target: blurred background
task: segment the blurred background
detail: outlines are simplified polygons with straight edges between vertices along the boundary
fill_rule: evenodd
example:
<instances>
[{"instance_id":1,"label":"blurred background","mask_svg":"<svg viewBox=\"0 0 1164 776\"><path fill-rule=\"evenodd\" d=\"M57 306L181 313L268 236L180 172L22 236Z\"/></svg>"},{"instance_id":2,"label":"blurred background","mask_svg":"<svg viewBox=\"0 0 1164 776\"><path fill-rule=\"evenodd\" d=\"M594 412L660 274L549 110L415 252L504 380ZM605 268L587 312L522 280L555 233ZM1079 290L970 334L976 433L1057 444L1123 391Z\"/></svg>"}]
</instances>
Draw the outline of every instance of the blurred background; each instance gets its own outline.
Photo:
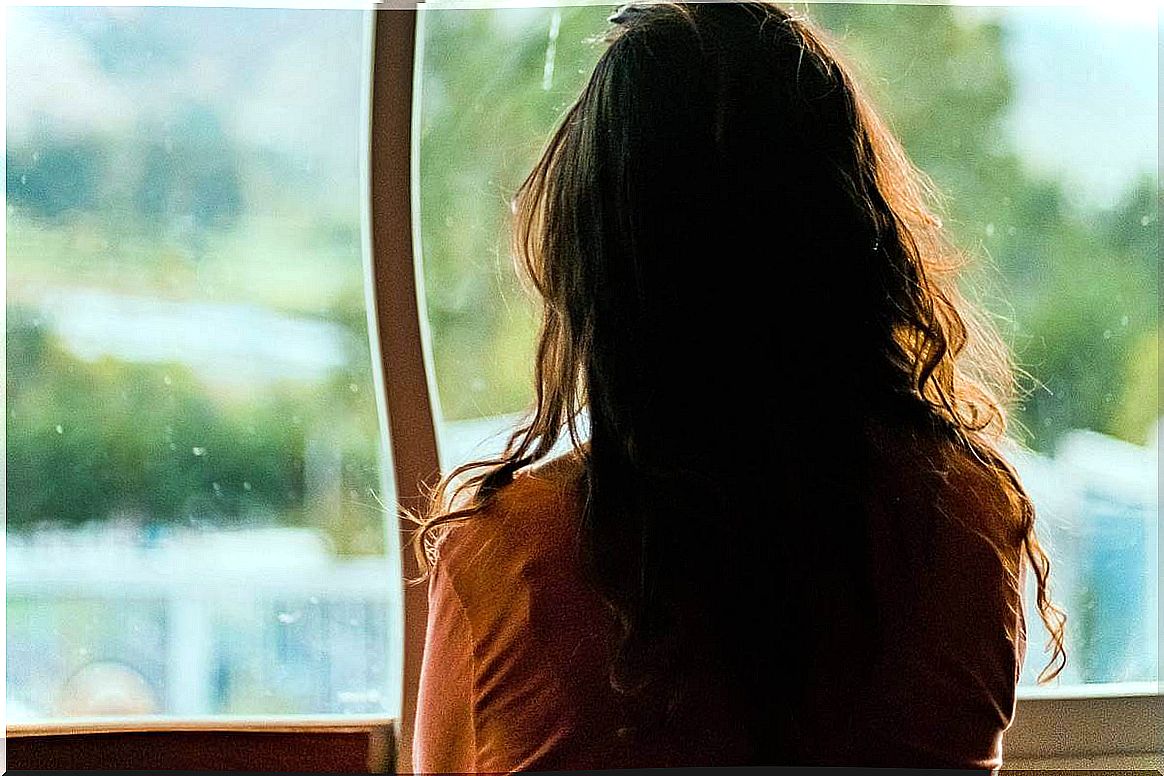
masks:
<instances>
[{"instance_id":1,"label":"blurred background","mask_svg":"<svg viewBox=\"0 0 1164 776\"><path fill-rule=\"evenodd\" d=\"M365 12L207 8L22 7L8 9L6 192L7 715L10 721L114 714L397 713L400 566L390 534L391 485L382 465L366 325L359 154L368 84ZM831 31L913 157L949 197L945 220L958 244L977 259L966 286L995 315L1025 372L1025 400L1015 413L1015 459L1040 511L1041 535L1055 562L1054 593L1069 613L1071 662L1059 685L1155 681L1158 677L1158 318L1157 31L1156 12L1067 7L852 5L796 5ZM520 289L508 256L507 202L597 59L608 6L422 11L419 174L421 243L446 466L496 448L530 398L535 308ZM1023 683L1031 683L1045 659L1034 612Z\"/></svg>"}]
</instances>

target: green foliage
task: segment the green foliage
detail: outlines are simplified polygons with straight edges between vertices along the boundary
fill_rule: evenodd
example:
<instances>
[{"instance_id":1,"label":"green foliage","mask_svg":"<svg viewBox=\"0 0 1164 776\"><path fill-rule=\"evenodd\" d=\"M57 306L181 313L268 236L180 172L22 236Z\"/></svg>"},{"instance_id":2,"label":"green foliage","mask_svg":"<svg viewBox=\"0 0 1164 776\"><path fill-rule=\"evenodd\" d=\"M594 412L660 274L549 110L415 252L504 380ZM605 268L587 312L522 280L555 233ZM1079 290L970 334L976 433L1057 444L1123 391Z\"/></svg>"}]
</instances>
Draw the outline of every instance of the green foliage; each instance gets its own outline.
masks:
<instances>
[{"instance_id":1,"label":"green foliage","mask_svg":"<svg viewBox=\"0 0 1164 776\"><path fill-rule=\"evenodd\" d=\"M313 396L296 386L278 386L235 402L216 400L190 369L180 364L133 364L106 358L89 364L67 353L30 311L9 306L7 326L7 522L10 530L23 530L46 524L71 525L118 516L139 524L178 523L194 527L226 527L269 523L314 524L330 532L340 552L382 552L382 538L368 529L382 526L382 516L367 506L368 488L377 488L375 401L365 392L351 391L360 369L338 376ZM307 455L312 439L339 459L341 467L331 493L313 494L307 486Z\"/></svg>"},{"instance_id":2,"label":"green foliage","mask_svg":"<svg viewBox=\"0 0 1164 776\"><path fill-rule=\"evenodd\" d=\"M1160 381L1159 364L1160 345L1158 328L1140 338L1129 350L1122 393L1112 426L1116 435L1137 444L1149 444L1153 442L1150 433L1159 419L1159 385Z\"/></svg>"},{"instance_id":3,"label":"green foliage","mask_svg":"<svg viewBox=\"0 0 1164 776\"><path fill-rule=\"evenodd\" d=\"M135 194L136 210L151 221L161 222L187 213L196 232L210 228L228 228L237 222L242 208L241 194L238 177L239 164L238 151L226 134L216 114L206 105L189 105L176 126L159 132L160 138L143 150L144 170Z\"/></svg>"},{"instance_id":4,"label":"green foliage","mask_svg":"<svg viewBox=\"0 0 1164 776\"><path fill-rule=\"evenodd\" d=\"M7 151L9 281L7 361L8 523L17 530L43 522L72 524L121 514L147 521L225 525L267 520L315 525L328 532L341 552L380 552L385 518L368 491L379 491L375 402L370 389L358 224L354 203L326 200L290 158L239 146L214 108L193 104L138 136L57 137L47 131ZM956 7L813 4L809 12L829 29L918 165L949 195L943 212L955 241L978 262L967 284L996 317L1026 373L1029 396L1017 416L1033 447L1048 451L1066 429L1089 428L1141 442L1158 413L1158 191L1155 176L1143 179L1110 211L1071 207L1061 183L1032 174L1008 141L1001 123L1014 94L1000 25L961 17ZM426 11L420 123L420 239L440 401L447 420L514 412L530 401L536 308L511 267L507 204L601 53L608 6L487 11ZM65 349L37 319L36 294L59 285L103 288L118 293L251 304L337 323L353 334L357 358L319 383L280 384L241 396L210 389L188 366L83 360ZM149 64L125 42L161 34L144 28L110 33L99 41L98 63L111 73L137 74Z\"/></svg>"},{"instance_id":5,"label":"green foliage","mask_svg":"<svg viewBox=\"0 0 1164 776\"><path fill-rule=\"evenodd\" d=\"M518 284L508 245L508 202L531 167L553 127L582 88L602 48L589 40L602 31L609 7L575 7L478 11L429 11L424 14L425 47L420 158L420 214L428 312L434 336L435 367L442 409L446 420L484 416L522 410L532 395L532 340L537 324L533 303Z\"/></svg>"},{"instance_id":6,"label":"green foliage","mask_svg":"<svg viewBox=\"0 0 1164 776\"><path fill-rule=\"evenodd\" d=\"M46 137L34 146L39 150L22 154L6 150L6 194L8 202L46 219L56 219L69 212L92 206L94 202L101 161L101 149L92 142L59 142Z\"/></svg>"},{"instance_id":7,"label":"green foliage","mask_svg":"<svg viewBox=\"0 0 1164 776\"><path fill-rule=\"evenodd\" d=\"M1132 346L1156 330L1158 214L1154 180L1145 180L1111 213L1080 212L1069 207L1060 183L1031 175L1007 139L1002 123L1014 91L1003 47L1006 32L998 23L967 18L948 6L813 3L805 12L825 27L918 166L931 177L946 196L940 204L954 240L972 259L967 288L997 321L1027 376L1021 383L1027 397L1017 414L1018 434L1036 449L1049 450L1066 429L1089 428L1137 440L1144 432L1129 420L1156 417L1155 395L1124 391L1124 378L1138 354ZM608 8L583 7L557 10L428 12L421 154L421 211L429 312L434 333L438 382L446 418L460 418L520 409L530 396L529 342L534 330L530 304L515 285L508 261L506 204L566 106L580 90L602 46L588 41L602 32ZM555 80L544 90L545 59L553 48ZM554 13L561 13L558 39L550 45Z\"/></svg>"},{"instance_id":8,"label":"green foliage","mask_svg":"<svg viewBox=\"0 0 1164 776\"><path fill-rule=\"evenodd\" d=\"M1003 52L1004 31L997 23L960 19L957 8L934 6L814 4L811 15L828 28L859 67L868 88L918 166L931 176L945 195L946 222L956 243L976 262L966 277L968 288L993 315L1027 377L1021 381L1026 398L1017 415L1020 436L1037 450L1050 451L1062 432L1085 427L1140 442L1147 426L1133 427L1131 419L1152 420L1160 413L1154 392L1125 390L1125 376L1144 352L1134 347L1158 327L1158 206L1155 179L1143 179L1110 212L1081 212L1068 206L1062 184L1033 176L1002 134L1002 121L1014 92Z\"/></svg>"},{"instance_id":9,"label":"green foliage","mask_svg":"<svg viewBox=\"0 0 1164 776\"><path fill-rule=\"evenodd\" d=\"M290 422L297 408L284 397L273 396L256 409L241 414L213 404L188 368L176 364L161 368L105 359L89 364L67 354L20 310L9 308L7 389L8 521L12 528L44 522L75 523L116 514L148 520L182 521L194 524L224 524L260 507L292 515L302 500L302 459L284 452L303 449L303 422Z\"/></svg>"},{"instance_id":10,"label":"green foliage","mask_svg":"<svg viewBox=\"0 0 1164 776\"><path fill-rule=\"evenodd\" d=\"M46 131L6 151L6 191L9 203L49 228L61 228L64 221L98 213L125 217L146 227L156 240L160 233L179 231L184 242L200 250L205 245L210 230L226 231L237 224L244 208L239 151L216 113L207 105L190 103L179 112L172 125L151 127L144 137L62 139ZM127 157L140 161L140 169L116 170L117 160Z\"/></svg>"}]
</instances>

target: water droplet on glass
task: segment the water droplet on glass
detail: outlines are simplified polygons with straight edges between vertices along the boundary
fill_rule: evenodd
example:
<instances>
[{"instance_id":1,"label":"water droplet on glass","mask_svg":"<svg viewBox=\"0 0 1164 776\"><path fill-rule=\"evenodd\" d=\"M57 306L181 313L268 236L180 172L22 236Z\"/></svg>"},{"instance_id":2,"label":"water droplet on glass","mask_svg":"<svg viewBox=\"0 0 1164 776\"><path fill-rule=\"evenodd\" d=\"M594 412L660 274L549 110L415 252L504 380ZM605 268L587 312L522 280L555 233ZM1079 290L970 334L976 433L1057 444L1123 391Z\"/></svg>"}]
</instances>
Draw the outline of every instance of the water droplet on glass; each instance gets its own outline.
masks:
<instances>
[{"instance_id":1,"label":"water droplet on glass","mask_svg":"<svg viewBox=\"0 0 1164 776\"><path fill-rule=\"evenodd\" d=\"M242 484L243 489L248 492L251 491L252 487L250 482L245 480Z\"/></svg>"},{"instance_id":2,"label":"water droplet on glass","mask_svg":"<svg viewBox=\"0 0 1164 776\"><path fill-rule=\"evenodd\" d=\"M1108 340L1106 339L1111 339L1113 335L1113 333L1110 329L1103 331L1103 339Z\"/></svg>"},{"instance_id":3,"label":"water droplet on glass","mask_svg":"<svg viewBox=\"0 0 1164 776\"><path fill-rule=\"evenodd\" d=\"M214 493L216 497L221 497L223 492L221 485L217 482L212 482L212 488Z\"/></svg>"},{"instance_id":4,"label":"water droplet on glass","mask_svg":"<svg viewBox=\"0 0 1164 776\"><path fill-rule=\"evenodd\" d=\"M988 223L985 228L985 232L987 237L993 237L995 231L995 227L993 223Z\"/></svg>"},{"instance_id":5,"label":"water droplet on glass","mask_svg":"<svg viewBox=\"0 0 1164 776\"><path fill-rule=\"evenodd\" d=\"M169 446L170 450L173 451L177 449L177 447L176 443L170 441Z\"/></svg>"},{"instance_id":6,"label":"water droplet on glass","mask_svg":"<svg viewBox=\"0 0 1164 776\"><path fill-rule=\"evenodd\" d=\"M278 621L283 624L292 624L298 621L302 616L302 611L295 611L293 612L281 612L277 614Z\"/></svg>"},{"instance_id":7,"label":"water droplet on glass","mask_svg":"<svg viewBox=\"0 0 1164 776\"><path fill-rule=\"evenodd\" d=\"M319 603L319 598L315 596L311 596L308 600L309 604L314 605L318 605Z\"/></svg>"},{"instance_id":8,"label":"water droplet on glass","mask_svg":"<svg viewBox=\"0 0 1164 776\"><path fill-rule=\"evenodd\" d=\"M349 387L349 390L353 393L357 393L359 390L359 386L355 383L350 383L348 387Z\"/></svg>"},{"instance_id":9,"label":"water droplet on glass","mask_svg":"<svg viewBox=\"0 0 1164 776\"><path fill-rule=\"evenodd\" d=\"M167 375L166 374L163 378L163 380L164 384L168 386L172 385L172 380L171 376Z\"/></svg>"},{"instance_id":10,"label":"water droplet on glass","mask_svg":"<svg viewBox=\"0 0 1164 776\"><path fill-rule=\"evenodd\" d=\"M355 618L353 618L348 621L348 624L352 627L359 627L359 620Z\"/></svg>"},{"instance_id":11,"label":"water droplet on glass","mask_svg":"<svg viewBox=\"0 0 1164 776\"><path fill-rule=\"evenodd\" d=\"M55 430L57 434L63 434L63 426L59 424L55 425Z\"/></svg>"},{"instance_id":12,"label":"water droplet on glass","mask_svg":"<svg viewBox=\"0 0 1164 776\"><path fill-rule=\"evenodd\" d=\"M1144 215L1140 220L1141 226L1146 227L1150 223L1152 219L1149 215Z\"/></svg>"},{"instance_id":13,"label":"water droplet on glass","mask_svg":"<svg viewBox=\"0 0 1164 776\"><path fill-rule=\"evenodd\" d=\"M206 451L206 447L199 447L197 446L192 448L193 455L201 457L205 455Z\"/></svg>"},{"instance_id":14,"label":"water droplet on glass","mask_svg":"<svg viewBox=\"0 0 1164 776\"><path fill-rule=\"evenodd\" d=\"M1128 326L1129 322L1129 318L1127 315L1123 315L1125 316L1122 316L1120 321L1120 325L1124 327Z\"/></svg>"}]
</instances>

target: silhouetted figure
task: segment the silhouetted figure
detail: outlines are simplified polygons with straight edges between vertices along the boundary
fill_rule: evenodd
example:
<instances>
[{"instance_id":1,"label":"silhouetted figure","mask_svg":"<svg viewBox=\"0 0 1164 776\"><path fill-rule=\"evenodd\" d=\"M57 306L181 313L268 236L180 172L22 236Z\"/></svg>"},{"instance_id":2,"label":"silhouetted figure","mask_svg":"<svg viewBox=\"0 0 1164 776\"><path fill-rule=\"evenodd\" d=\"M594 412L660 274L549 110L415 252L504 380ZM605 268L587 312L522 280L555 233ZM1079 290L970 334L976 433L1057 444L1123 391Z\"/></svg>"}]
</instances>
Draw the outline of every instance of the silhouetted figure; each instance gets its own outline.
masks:
<instances>
[{"instance_id":1,"label":"silhouetted figure","mask_svg":"<svg viewBox=\"0 0 1164 776\"><path fill-rule=\"evenodd\" d=\"M1047 561L1034 537L1032 504L999 450L1012 378L1006 350L956 290L957 255L931 211L929 188L818 31L804 20L765 2L627 5L613 16L608 48L514 201L515 254L543 300L543 324L536 362L537 404L502 456L451 472L421 533L429 577L431 610L417 722L415 765L420 771L491 771L746 764L998 767L1025 647L1021 594L1026 567L1036 573L1040 609L1057 642L1051 676L1062 666L1062 614L1046 599ZM551 449L566 434L573 452L553 459Z\"/></svg>"}]
</instances>

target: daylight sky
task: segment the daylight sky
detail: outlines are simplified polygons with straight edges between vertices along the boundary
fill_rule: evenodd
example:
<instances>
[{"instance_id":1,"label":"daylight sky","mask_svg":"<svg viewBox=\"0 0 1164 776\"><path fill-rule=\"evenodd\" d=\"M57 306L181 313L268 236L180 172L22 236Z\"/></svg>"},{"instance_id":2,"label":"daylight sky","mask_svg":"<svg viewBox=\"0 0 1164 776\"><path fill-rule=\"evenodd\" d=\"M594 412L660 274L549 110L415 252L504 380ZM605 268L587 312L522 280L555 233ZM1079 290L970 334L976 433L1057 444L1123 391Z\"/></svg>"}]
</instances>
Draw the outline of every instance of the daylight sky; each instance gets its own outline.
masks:
<instances>
[{"instance_id":1,"label":"daylight sky","mask_svg":"<svg viewBox=\"0 0 1164 776\"><path fill-rule=\"evenodd\" d=\"M185 63L168 71L154 67L137 83L103 73L89 44L82 36L83 24L61 24L62 14L10 7L7 39L8 143L20 141L32 112L43 112L58 131L118 131L134 125L143 114L163 113L176 95L204 95L227 108L235 136L279 150L318 158L312 168L350 177L354 158L351 144L335 144L336 121L354 121L359 96L351 24L318 24L313 14L250 12L247 24L225 24L221 31L202 24L199 36L188 40ZM1048 6L1039 0L1025 7L972 6L967 13L999 17L1007 32L1007 52L1017 82L1009 123L1013 143L1034 170L1062 179L1080 204L1110 205L1133 178L1157 168L1158 29L1156 4L1127 2L1090 6ZM270 28L265 44L254 49L252 20ZM223 10L210 13L221 21L238 21L239 11ZM102 13L136 15L146 9L123 8ZM61 83L73 83L83 88L61 89ZM240 83L241 70L252 70Z\"/></svg>"},{"instance_id":2,"label":"daylight sky","mask_svg":"<svg viewBox=\"0 0 1164 776\"><path fill-rule=\"evenodd\" d=\"M1000 14L1008 34L1007 53L1016 74L1016 97L1009 120L1013 141L1033 168L1064 178L1078 202L1110 206L1131 179L1158 168L1158 23L1154 6L1142 6L1006 8Z\"/></svg>"}]
</instances>

